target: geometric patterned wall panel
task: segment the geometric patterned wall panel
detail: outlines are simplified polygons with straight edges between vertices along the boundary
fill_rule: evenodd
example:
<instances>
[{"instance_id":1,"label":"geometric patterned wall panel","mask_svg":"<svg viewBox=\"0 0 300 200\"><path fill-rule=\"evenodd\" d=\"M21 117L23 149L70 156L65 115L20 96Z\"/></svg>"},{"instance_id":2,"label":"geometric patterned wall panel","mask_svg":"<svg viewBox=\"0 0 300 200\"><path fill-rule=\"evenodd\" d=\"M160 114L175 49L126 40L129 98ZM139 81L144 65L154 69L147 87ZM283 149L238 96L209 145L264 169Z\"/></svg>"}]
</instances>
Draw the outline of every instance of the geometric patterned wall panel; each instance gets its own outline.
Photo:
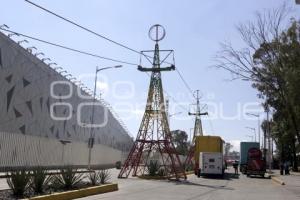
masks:
<instances>
[{"instance_id":1,"label":"geometric patterned wall panel","mask_svg":"<svg viewBox=\"0 0 300 200\"><path fill-rule=\"evenodd\" d=\"M80 126L77 122L78 104L86 102L93 102L92 98L83 98L78 95L76 85L72 83L72 96L67 99L60 98L61 95L65 95L70 92L68 85L56 85L53 92L59 97L56 98L50 95L50 85L55 81L68 81L68 80L5 35L0 32L0 131L5 132L26 135L37 136L59 140L65 140L73 142L78 142L87 143L90 133L90 128ZM132 140L126 131L109 110L108 113L108 123L103 127L95 129L95 144L100 144L120 150L124 151L128 151L132 144ZM58 102L72 104L72 110L65 106L53 106L54 116L61 117L72 114L71 119L59 121L55 120L51 117L51 105ZM90 123L92 106L87 106L82 113L81 120L84 123ZM95 108L95 121L99 122L103 121L104 113L103 109ZM86 96L85 92L81 91Z\"/></svg>"}]
</instances>

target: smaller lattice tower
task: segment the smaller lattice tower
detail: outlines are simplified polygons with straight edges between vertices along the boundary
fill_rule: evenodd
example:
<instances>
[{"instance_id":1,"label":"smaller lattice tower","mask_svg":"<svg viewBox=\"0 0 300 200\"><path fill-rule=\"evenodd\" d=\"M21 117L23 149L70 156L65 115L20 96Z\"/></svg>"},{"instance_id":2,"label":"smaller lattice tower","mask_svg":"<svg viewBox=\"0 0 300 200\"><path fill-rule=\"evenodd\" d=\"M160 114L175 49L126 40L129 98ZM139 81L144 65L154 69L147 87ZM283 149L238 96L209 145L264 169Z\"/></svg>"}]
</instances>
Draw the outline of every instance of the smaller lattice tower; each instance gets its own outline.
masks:
<instances>
[{"instance_id":1,"label":"smaller lattice tower","mask_svg":"<svg viewBox=\"0 0 300 200\"><path fill-rule=\"evenodd\" d=\"M191 144L188 155L185 161L184 166L187 167L192 164L193 165L194 165L193 160L195 149L195 137L198 136L202 136L203 134L202 124L201 119L201 115L208 115L208 113L206 112L201 113L200 105L200 101L199 90L196 90L195 99L196 97L196 112L191 112L187 113L190 115L194 115L195 117L194 131Z\"/></svg>"}]
</instances>

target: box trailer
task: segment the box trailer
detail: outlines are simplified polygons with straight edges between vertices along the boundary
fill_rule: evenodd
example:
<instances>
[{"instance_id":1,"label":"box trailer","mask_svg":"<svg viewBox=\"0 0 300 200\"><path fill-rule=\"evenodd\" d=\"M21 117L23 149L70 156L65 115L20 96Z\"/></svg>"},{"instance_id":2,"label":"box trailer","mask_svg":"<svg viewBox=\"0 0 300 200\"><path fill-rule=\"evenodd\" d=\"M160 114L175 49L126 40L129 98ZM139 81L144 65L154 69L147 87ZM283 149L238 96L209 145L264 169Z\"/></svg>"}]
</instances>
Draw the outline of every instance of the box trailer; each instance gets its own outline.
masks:
<instances>
[{"instance_id":1,"label":"box trailer","mask_svg":"<svg viewBox=\"0 0 300 200\"><path fill-rule=\"evenodd\" d=\"M221 137L217 136L196 136L195 139L195 154L194 152L195 166L194 171L196 176L200 177L201 173L202 167L200 169L200 164L201 166L203 162L200 163L200 157L203 161L203 156L207 155L209 155L209 153L216 153L215 157L218 153L218 155L222 155L222 173L223 173L225 168L224 155L223 156L224 150L224 142ZM206 156L205 159L207 158L210 159ZM213 156L212 159L214 158Z\"/></svg>"},{"instance_id":2,"label":"box trailer","mask_svg":"<svg viewBox=\"0 0 300 200\"><path fill-rule=\"evenodd\" d=\"M213 152L200 152L199 163L198 176L205 175L224 175L223 153Z\"/></svg>"}]
</instances>

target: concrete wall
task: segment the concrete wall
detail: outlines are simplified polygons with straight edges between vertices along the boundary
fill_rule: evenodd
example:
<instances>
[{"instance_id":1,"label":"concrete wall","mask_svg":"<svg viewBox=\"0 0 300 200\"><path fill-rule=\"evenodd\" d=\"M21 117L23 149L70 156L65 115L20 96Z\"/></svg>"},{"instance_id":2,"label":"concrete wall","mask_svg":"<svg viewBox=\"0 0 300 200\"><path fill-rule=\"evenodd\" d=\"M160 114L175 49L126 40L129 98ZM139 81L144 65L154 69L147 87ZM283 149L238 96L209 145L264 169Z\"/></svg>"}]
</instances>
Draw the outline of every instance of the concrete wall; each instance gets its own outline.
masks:
<instances>
[{"instance_id":1,"label":"concrete wall","mask_svg":"<svg viewBox=\"0 0 300 200\"><path fill-rule=\"evenodd\" d=\"M78 124L79 106L85 103L90 103L93 101L92 97L81 90L74 84L26 50L0 32L0 130L3 134L0 152L1 156L6 155L11 155L8 157L1 157L0 167L4 167L11 164L15 165L24 164L22 160L27 158L31 166L35 163L51 165L65 164L61 161L61 155L57 151L61 152L62 145L60 141L66 141L71 142L66 145L71 147L73 152L69 158L67 155L65 159L75 159L74 163L82 164L86 163L87 155L86 156L87 144L91 129L88 127ZM107 123L102 127L95 128L95 143L97 147L93 149L93 153L100 156L98 160L93 160L94 164L107 164L120 159L121 151L128 151L132 144L130 137L126 131L108 108L103 103L96 101L104 107L97 106L95 110L95 123L103 123L107 118ZM26 140L39 141L43 141L41 148L43 152L53 153L53 157L54 161L47 164L47 159L40 163L35 156L25 154L20 150L15 150L19 155L11 154L13 143L19 140L23 140L24 136L28 136ZM81 122L87 124L91 124L92 106L84 106L80 115ZM57 84L53 87L53 92L56 96L50 95L51 84L58 81L62 81L67 83ZM57 117L64 118L63 120L54 120L50 113ZM9 133L14 134L14 138L8 141L5 137L10 138ZM9 144L4 145L3 141L7 141ZM71 94L67 99L63 98L69 94ZM7 160L7 163L3 162L2 158ZM15 159L20 159L20 161L11 161ZM80 92L84 97L78 96ZM105 158L99 155L105 154ZM56 104L61 104L58 106L53 106ZM67 103L70 107L63 104ZM69 119L66 118L71 115Z\"/></svg>"}]
</instances>

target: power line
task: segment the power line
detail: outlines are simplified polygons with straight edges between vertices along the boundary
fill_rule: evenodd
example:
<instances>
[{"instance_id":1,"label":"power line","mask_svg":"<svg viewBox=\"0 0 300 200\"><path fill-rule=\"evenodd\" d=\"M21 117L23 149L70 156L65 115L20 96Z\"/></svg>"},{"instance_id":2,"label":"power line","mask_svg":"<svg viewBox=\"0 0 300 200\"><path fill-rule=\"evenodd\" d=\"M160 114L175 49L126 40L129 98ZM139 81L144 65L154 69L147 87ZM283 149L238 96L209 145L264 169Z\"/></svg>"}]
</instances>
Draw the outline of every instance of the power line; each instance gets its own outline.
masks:
<instances>
[{"instance_id":1,"label":"power line","mask_svg":"<svg viewBox=\"0 0 300 200\"><path fill-rule=\"evenodd\" d=\"M178 69L179 68L176 68L176 72L177 72L180 78L190 93L191 93L194 98L195 98L195 97L193 93L193 91L187 83L183 77L181 73Z\"/></svg>"},{"instance_id":2,"label":"power line","mask_svg":"<svg viewBox=\"0 0 300 200\"><path fill-rule=\"evenodd\" d=\"M47 44L64 49L68 50L82 54L94 57L111 61L125 64L137 66L138 64L125 61L119 60L112 58L102 56L88 52L76 49L59 44L51 42L41 39L27 35L17 32L2 28L0 28L2 30L8 32L34 40L40 42Z\"/></svg>"},{"instance_id":3,"label":"power line","mask_svg":"<svg viewBox=\"0 0 300 200\"><path fill-rule=\"evenodd\" d=\"M2 28L0 28L0 30L1 30L18 35L27 38L40 42L47 44L64 49L79 53L90 56L95 57L102 59L108 60L121 63L126 64L137 66L138 64L128 62L115 59L106 57L100 56L96 54L91 53L80 50L75 49L68 47L55 43L51 42L41 39L17 32L10 30ZM169 94L168 92L164 90L164 91L173 101L174 102L178 104L182 109L188 111L185 107L178 103L176 99L170 95ZM148 73L146 74L149 76L150 76Z\"/></svg>"},{"instance_id":4,"label":"power line","mask_svg":"<svg viewBox=\"0 0 300 200\"><path fill-rule=\"evenodd\" d=\"M179 108L180 107L184 110L188 112L189 110L186 108L181 104L176 101L178 100L175 100L175 98L171 96L164 90L164 91L168 96L169 97L174 101L172 102L175 102L178 106L179 104Z\"/></svg>"},{"instance_id":5,"label":"power line","mask_svg":"<svg viewBox=\"0 0 300 200\"><path fill-rule=\"evenodd\" d=\"M102 59L108 60L121 63L126 64L137 66L138 64L128 62L115 59L106 57L100 56L96 54L91 53L80 50L75 49L65 46L55 43L51 42L41 39L17 32L10 30L2 28L0 28L0 30L2 30L11 33L21 36L40 42L47 44L64 49L79 53L90 56L95 57ZM168 92L164 90L165 93L176 103L183 109L187 111L189 110L185 108L185 107L178 103L176 99L170 95L169 94ZM148 73L146 74L149 76L150 76Z\"/></svg>"},{"instance_id":6,"label":"power line","mask_svg":"<svg viewBox=\"0 0 300 200\"><path fill-rule=\"evenodd\" d=\"M117 45L131 51L136 53L140 55L144 55L144 56L149 58L153 58L153 57L146 55L141 52L134 49L111 39L90 29L83 26L54 12L35 3L29 0L24 0L28 3L48 13L65 21L88 32L101 38ZM193 92L191 88L187 83L183 77L183 76L177 67L176 70L180 78L181 79L188 90L192 95L194 98ZM165 63L172 64L165 61L163 62Z\"/></svg>"},{"instance_id":7,"label":"power line","mask_svg":"<svg viewBox=\"0 0 300 200\"><path fill-rule=\"evenodd\" d=\"M87 28L73 21L53 12L39 5L28 0L24 0L28 3L32 4L32 5L41 9L61 19L78 27L99 37L115 44L131 51L136 53L140 54L142 53L129 47L113 40L105 36L95 32L90 29Z\"/></svg>"}]
</instances>

